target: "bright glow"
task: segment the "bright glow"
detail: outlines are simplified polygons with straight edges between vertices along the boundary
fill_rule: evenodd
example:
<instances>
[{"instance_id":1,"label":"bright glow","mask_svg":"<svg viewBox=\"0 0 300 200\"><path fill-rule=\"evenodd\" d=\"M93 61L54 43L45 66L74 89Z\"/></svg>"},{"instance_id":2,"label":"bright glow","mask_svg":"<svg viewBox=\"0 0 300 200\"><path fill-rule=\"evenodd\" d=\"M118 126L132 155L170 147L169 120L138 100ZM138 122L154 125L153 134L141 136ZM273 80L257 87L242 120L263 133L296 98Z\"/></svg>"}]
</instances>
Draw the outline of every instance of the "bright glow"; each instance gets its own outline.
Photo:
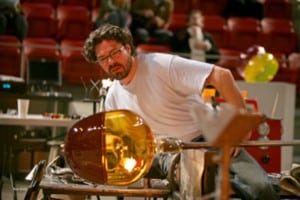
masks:
<instances>
[{"instance_id":1,"label":"bright glow","mask_svg":"<svg viewBox=\"0 0 300 200\"><path fill-rule=\"evenodd\" d=\"M133 158L131 157L129 158L125 158L124 161L124 168L129 172L131 172L136 165L137 161Z\"/></svg>"},{"instance_id":2,"label":"bright glow","mask_svg":"<svg viewBox=\"0 0 300 200\"><path fill-rule=\"evenodd\" d=\"M112 85L112 81L109 79L103 79L102 82L102 88L108 89L106 88L108 88Z\"/></svg>"}]
</instances>

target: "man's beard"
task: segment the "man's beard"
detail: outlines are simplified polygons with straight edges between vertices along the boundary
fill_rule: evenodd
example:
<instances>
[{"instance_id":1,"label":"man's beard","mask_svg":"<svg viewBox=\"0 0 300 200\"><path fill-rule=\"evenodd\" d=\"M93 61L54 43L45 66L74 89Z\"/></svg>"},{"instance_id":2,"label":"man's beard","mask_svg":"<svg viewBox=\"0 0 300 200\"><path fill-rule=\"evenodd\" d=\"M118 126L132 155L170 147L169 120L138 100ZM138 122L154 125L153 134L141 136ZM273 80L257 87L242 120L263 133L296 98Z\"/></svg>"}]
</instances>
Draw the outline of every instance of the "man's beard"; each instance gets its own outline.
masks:
<instances>
[{"instance_id":1,"label":"man's beard","mask_svg":"<svg viewBox=\"0 0 300 200\"><path fill-rule=\"evenodd\" d=\"M132 63L131 59L129 59L127 63L125 64L127 65L124 65L117 63L111 66L110 66L109 70L109 74L112 78L117 80L121 80L126 78L130 72ZM112 72L115 67L119 67L123 69L124 70L117 71L116 73Z\"/></svg>"}]
</instances>

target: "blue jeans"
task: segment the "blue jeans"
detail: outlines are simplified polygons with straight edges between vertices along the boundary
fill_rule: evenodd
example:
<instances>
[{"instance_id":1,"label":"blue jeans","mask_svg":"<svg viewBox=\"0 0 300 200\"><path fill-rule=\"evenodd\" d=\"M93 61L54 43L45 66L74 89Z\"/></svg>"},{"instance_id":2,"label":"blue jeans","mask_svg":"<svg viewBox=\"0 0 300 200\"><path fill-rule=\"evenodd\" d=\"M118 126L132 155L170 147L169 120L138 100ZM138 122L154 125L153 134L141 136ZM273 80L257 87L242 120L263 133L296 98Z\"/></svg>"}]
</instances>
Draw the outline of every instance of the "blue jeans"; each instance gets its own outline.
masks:
<instances>
[{"instance_id":1,"label":"blue jeans","mask_svg":"<svg viewBox=\"0 0 300 200\"><path fill-rule=\"evenodd\" d=\"M237 157L232 158L230 168L230 176L231 174L230 182L233 189L240 198L244 200L279 200L279 194L275 190L271 182L268 178L266 173L256 161L250 155L245 149L241 149L241 151ZM175 154L157 154L154 159L151 167L148 173L145 177L150 178L158 178L163 179L167 177L170 166L174 159Z\"/></svg>"},{"instance_id":2,"label":"blue jeans","mask_svg":"<svg viewBox=\"0 0 300 200\"><path fill-rule=\"evenodd\" d=\"M230 168L230 173L231 177L230 181L233 189L243 200L275 200L279 199L279 193L276 192L271 183L266 173L256 161L249 154L246 150L242 149L240 153L237 157L232 158Z\"/></svg>"}]
</instances>

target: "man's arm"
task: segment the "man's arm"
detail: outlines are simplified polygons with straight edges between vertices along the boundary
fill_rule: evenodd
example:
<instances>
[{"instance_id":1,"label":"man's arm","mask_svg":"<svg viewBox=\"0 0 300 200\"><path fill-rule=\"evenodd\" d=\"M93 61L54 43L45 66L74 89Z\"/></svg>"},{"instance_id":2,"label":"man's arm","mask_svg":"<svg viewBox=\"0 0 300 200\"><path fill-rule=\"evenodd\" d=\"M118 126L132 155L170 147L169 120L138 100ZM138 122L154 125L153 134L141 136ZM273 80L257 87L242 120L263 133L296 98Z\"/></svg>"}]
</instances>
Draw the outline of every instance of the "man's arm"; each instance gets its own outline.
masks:
<instances>
[{"instance_id":1,"label":"man's arm","mask_svg":"<svg viewBox=\"0 0 300 200\"><path fill-rule=\"evenodd\" d=\"M216 66L214 66L214 68L209 76L206 81L206 85L210 85L214 86L217 91L221 94L225 101L241 109L246 108L245 103L245 102L237 85L230 70Z\"/></svg>"},{"instance_id":2,"label":"man's arm","mask_svg":"<svg viewBox=\"0 0 300 200\"><path fill-rule=\"evenodd\" d=\"M245 102L237 85L230 71L230 70L216 66L215 65L209 77L207 78L206 83L207 85L211 85L215 87L215 89L219 92L226 102L231 104L240 109L246 109ZM235 147L231 149L231 154L234 158L238 155L240 151L240 147ZM251 135L251 131L246 137L245 135L245 140L249 139Z\"/></svg>"}]
</instances>

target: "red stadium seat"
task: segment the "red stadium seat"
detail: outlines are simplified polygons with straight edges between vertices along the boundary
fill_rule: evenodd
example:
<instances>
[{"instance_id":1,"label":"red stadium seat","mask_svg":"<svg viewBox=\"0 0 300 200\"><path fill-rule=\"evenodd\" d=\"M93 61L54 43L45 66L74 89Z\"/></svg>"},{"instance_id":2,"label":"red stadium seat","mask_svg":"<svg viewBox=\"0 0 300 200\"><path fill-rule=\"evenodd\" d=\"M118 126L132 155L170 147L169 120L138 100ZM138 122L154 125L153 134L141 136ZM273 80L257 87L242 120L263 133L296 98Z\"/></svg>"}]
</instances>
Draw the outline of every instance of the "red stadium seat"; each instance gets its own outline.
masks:
<instances>
[{"instance_id":1,"label":"red stadium seat","mask_svg":"<svg viewBox=\"0 0 300 200\"><path fill-rule=\"evenodd\" d=\"M63 5L81 6L85 7L89 9L91 9L93 5L92 6L93 0L62 0L60 4Z\"/></svg>"},{"instance_id":2,"label":"red stadium seat","mask_svg":"<svg viewBox=\"0 0 300 200\"><path fill-rule=\"evenodd\" d=\"M261 34L260 21L255 18L245 18L235 17L231 17L227 19L228 33L228 46L229 48L243 51L254 45L256 45L260 44L261 39L260 38Z\"/></svg>"},{"instance_id":3,"label":"red stadium seat","mask_svg":"<svg viewBox=\"0 0 300 200\"><path fill-rule=\"evenodd\" d=\"M105 78L107 78L107 75L105 73L98 64L88 63L83 56L81 52L84 44L83 40L79 41L79 40L75 41L69 40L62 40L61 43L62 66L62 70L63 80L71 84L82 84L82 79L84 82L88 82L90 80L97 80Z\"/></svg>"},{"instance_id":4,"label":"red stadium seat","mask_svg":"<svg viewBox=\"0 0 300 200\"><path fill-rule=\"evenodd\" d=\"M139 44L136 48L137 52L140 53L157 52L165 53L169 53L171 52L171 48L170 47L166 45L150 44Z\"/></svg>"},{"instance_id":5,"label":"red stadium seat","mask_svg":"<svg viewBox=\"0 0 300 200\"><path fill-rule=\"evenodd\" d=\"M217 65L225 68L230 69L233 75L236 80L241 80L243 79L238 72L238 67L240 67L242 63L242 61L240 57L240 55L242 52L242 51L231 49L224 49L220 48L219 51L221 56L219 60L216 64Z\"/></svg>"},{"instance_id":6,"label":"red stadium seat","mask_svg":"<svg viewBox=\"0 0 300 200\"><path fill-rule=\"evenodd\" d=\"M176 14L188 14L192 8L191 3L191 1L189 0L190 1L177 0L173 0L174 4L174 9L173 13Z\"/></svg>"},{"instance_id":7,"label":"red stadium seat","mask_svg":"<svg viewBox=\"0 0 300 200\"><path fill-rule=\"evenodd\" d=\"M60 2L60 0L21 0L21 2L22 4L26 2L35 3L39 3L37 4L41 3L44 3L49 4L53 7L56 8L57 6Z\"/></svg>"},{"instance_id":8,"label":"red stadium seat","mask_svg":"<svg viewBox=\"0 0 300 200\"><path fill-rule=\"evenodd\" d=\"M217 15L222 16L224 12L225 8L227 4L227 0L213 0L215 1L209 0L191 0L192 2L192 8L195 9L199 9L202 11L203 15Z\"/></svg>"},{"instance_id":9,"label":"red stadium seat","mask_svg":"<svg viewBox=\"0 0 300 200\"><path fill-rule=\"evenodd\" d=\"M288 67L291 72L290 82L296 84L297 88L297 92L300 92L300 84L299 80L300 70L300 53L294 52L288 56Z\"/></svg>"},{"instance_id":10,"label":"red stadium seat","mask_svg":"<svg viewBox=\"0 0 300 200\"><path fill-rule=\"evenodd\" d=\"M27 37L45 37L56 38L57 26L57 21L55 15L55 10L52 6L52 5L45 3L34 3L26 2L22 4L22 8L27 18L28 26L29 27Z\"/></svg>"},{"instance_id":11,"label":"red stadium seat","mask_svg":"<svg viewBox=\"0 0 300 200\"><path fill-rule=\"evenodd\" d=\"M187 14L179 13L173 13L171 16L170 20L166 28L171 31L176 32L176 31L185 29L187 26Z\"/></svg>"},{"instance_id":12,"label":"red stadium seat","mask_svg":"<svg viewBox=\"0 0 300 200\"><path fill-rule=\"evenodd\" d=\"M290 1L288 0L265 0L264 5L264 16L270 18L280 18L287 19L291 20L292 16L292 5Z\"/></svg>"},{"instance_id":13,"label":"red stadium seat","mask_svg":"<svg viewBox=\"0 0 300 200\"><path fill-rule=\"evenodd\" d=\"M59 48L57 43L56 40L49 38L25 38L23 41L23 45L25 57L28 59L52 59L56 60L60 59L60 53L58 48Z\"/></svg>"},{"instance_id":14,"label":"red stadium seat","mask_svg":"<svg viewBox=\"0 0 300 200\"><path fill-rule=\"evenodd\" d=\"M92 7L91 14L91 19L93 26L94 28L95 26L95 25L97 18L99 14L100 7L94 7L93 9Z\"/></svg>"},{"instance_id":15,"label":"red stadium seat","mask_svg":"<svg viewBox=\"0 0 300 200\"><path fill-rule=\"evenodd\" d=\"M58 36L59 40L65 39L78 40L82 40L86 38L91 31L92 29L92 22L90 16L89 10L87 8L80 6L69 6L61 5L57 7L58 30Z\"/></svg>"},{"instance_id":16,"label":"red stadium seat","mask_svg":"<svg viewBox=\"0 0 300 200\"><path fill-rule=\"evenodd\" d=\"M264 18L261 20L262 34L262 43L266 50L273 53L283 53L287 55L291 53L296 51L297 45L297 36L294 29L293 24L290 20L284 19L268 18Z\"/></svg>"},{"instance_id":17,"label":"red stadium seat","mask_svg":"<svg viewBox=\"0 0 300 200\"><path fill-rule=\"evenodd\" d=\"M21 58L20 45L19 40L15 36L5 35L1 35L0 38L0 61L1 65L0 70L0 74L1 74L20 77L21 75Z\"/></svg>"},{"instance_id":18,"label":"red stadium seat","mask_svg":"<svg viewBox=\"0 0 300 200\"><path fill-rule=\"evenodd\" d=\"M101 5L101 0L93 0L92 3L92 8L98 7L98 9ZM133 4L133 0L131 0L131 4Z\"/></svg>"},{"instance_id":19,"label":"red stadium seat","mask_svg":"<svg viewBox=\"0 0 300 200\"><path fill-rule=\"evenodd\" d=\"M227 39L226 40L227 33L226 35L227 29L226 22L225 18L222 17L217 15L204 15L203 17L203 21L204 25L203 30L208 32L211 33L218 47L221 48L226 47L226 43Z\"/></svg>"},{"instance_id":20,"label":"red stadium seat","mask_svg":"<svg viewBox=\"0 0 300 200\"><path fill-rule=\"evenodd\" d=\"M293 73L295 72L288 67L287 56L283 53L273 53L274 56L277 60L279 64L279 68L277 73L273 80L274 81L289 82L294 83L293 80Z\"/></svg>"},{"instance_id":21,"label":"red stadium seat","mask_svg":"<svg viewBox=\"0 0 300 200\"><path fill-rule=\"evenodd\" d=\"M24 74L26 74L27 68L27 64L29 60L52 60L61 62L60 61L60 52L58 48L59 48L57 43L56 40L49 38L24 38L23 43L24 63L22 63L22 67L24 68Z\"/></svg>"}]
</instances>

